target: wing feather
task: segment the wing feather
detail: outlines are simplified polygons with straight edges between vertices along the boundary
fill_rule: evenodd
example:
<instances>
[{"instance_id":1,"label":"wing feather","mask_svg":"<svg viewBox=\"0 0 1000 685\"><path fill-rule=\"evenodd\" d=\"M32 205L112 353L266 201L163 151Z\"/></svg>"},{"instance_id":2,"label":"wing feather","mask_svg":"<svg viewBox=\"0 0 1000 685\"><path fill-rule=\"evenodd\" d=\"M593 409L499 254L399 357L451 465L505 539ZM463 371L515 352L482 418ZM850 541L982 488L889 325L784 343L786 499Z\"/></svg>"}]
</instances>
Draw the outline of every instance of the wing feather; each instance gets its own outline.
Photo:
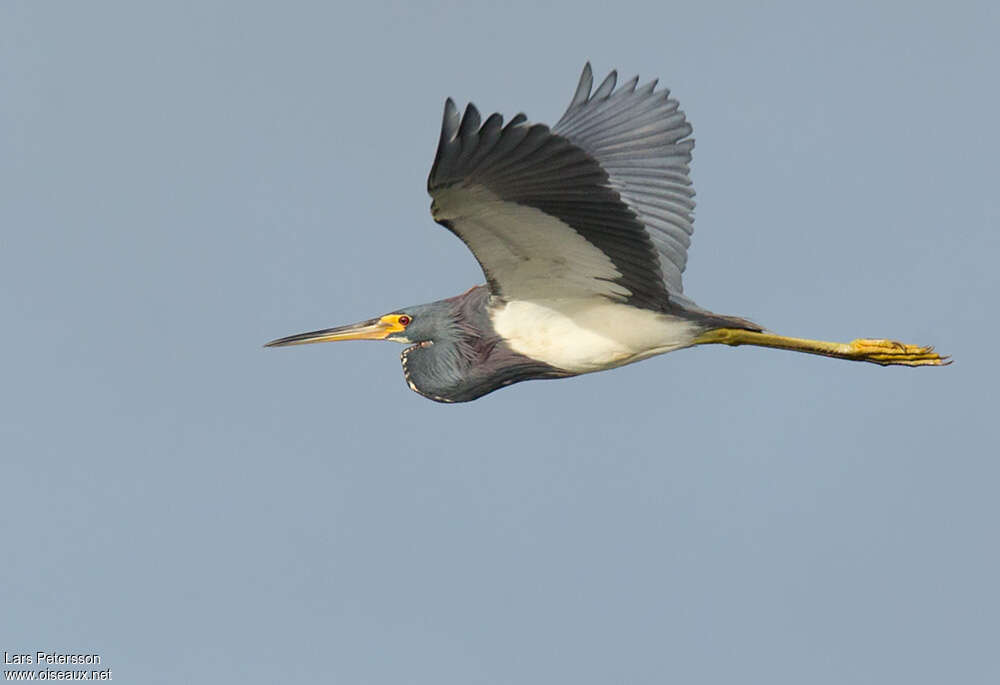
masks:
<instances>
[{"instance_id":1,"label":"wing feather","mask_svg":"<svg viewBox=\"0 0 1000 685\"><path fill-rule=\"evenodd\" d=\"M659 261L667 289L676 294L683 293L682 277L693 227L693 192L689 177L689 168L694 141L689 138L692 128L667 89L656 90L657 80L632 90L631 83L611 94L599 90L585 97L579 93L586 80L582 78L577 93L568 109L553 130L591 154L608 174L611 185L647 228L658 250Z\"/></svg>"},{"instance_id":2,"label":"wing feather","mask_svg":"<svg viewBox=\"0 0 1000 685\"><path fill-rule=\"evenodd\" d=\"M662 311L690 302L682 297L681 274L685 266L693 220L689 168L693 143L690 126L667 90L656 91L656 80L640 86L637 76L617 87L617 72L610 72L593 91L593 72L586 64L567 111L553 128L531 123L520 113L504 125L502 115L492 113L484 122L476 106L469 104L462 115L451 99L446 101L437 153L428 181L433 217L461 238L478 259L494 293L509 298L537 299L599 295Z\"/></svg>"}]
</instances>

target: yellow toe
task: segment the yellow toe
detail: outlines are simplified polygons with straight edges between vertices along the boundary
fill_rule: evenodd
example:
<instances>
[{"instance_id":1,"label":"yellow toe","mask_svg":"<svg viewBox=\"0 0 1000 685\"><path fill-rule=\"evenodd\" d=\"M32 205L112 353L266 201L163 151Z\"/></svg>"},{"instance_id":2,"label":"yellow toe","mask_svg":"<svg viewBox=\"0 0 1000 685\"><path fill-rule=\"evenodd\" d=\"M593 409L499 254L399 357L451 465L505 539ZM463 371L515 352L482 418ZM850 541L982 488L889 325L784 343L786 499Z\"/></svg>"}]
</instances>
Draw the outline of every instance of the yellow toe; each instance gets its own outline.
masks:
<instances>
[{"instance_id":1,"label":"yellow toe","mask_svg":"<svg viewBox=\"0 0 1000 685\"><path fill-rule=\"evenodd\" d=\"M951 363L947 356L942 356L934 352L934 348L929 346L908 345L897 341L882 339L857 339L848 344L848 354L856 359L884 365L902 365L913 366L936 365L946 365Z\"/></svg>"}]
</instances>

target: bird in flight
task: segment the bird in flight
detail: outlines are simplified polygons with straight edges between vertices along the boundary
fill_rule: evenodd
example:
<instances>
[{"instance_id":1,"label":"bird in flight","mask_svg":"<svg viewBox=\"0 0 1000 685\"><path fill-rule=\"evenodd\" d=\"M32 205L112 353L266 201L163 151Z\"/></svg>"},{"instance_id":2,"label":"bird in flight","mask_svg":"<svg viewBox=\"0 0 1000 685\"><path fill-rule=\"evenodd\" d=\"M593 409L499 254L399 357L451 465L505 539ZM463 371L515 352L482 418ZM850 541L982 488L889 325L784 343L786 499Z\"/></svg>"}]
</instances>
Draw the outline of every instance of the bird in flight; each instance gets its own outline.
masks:
<instances>
[{"instance_id":1,"label":"bird in flight","mask_svg":"<svg viewBox=\"0 0 1000 685\"><path fill-rule=\"evenodd\" d=\"M438 149L428 180L432 217L466 244L482 267L487 282L453 298L403 308L365 322L290 336L267 343L267 347L359 339L386 340L407 344L401 356L405 380L413 391L438 402L465 402L523 380L561 378L613 368L679 349L705 344L754 345L885 365L929 366L949 363L930 348L881 339L858 339L846 344L779 336L748 320L704 310L683 294L682 278L693 228L693 191L689 177L693 130L667 89L656 89L656 80L639 87L638 76L616 88L617 74L613 70L594 91L592 69L587 63L566 112L554 127L531 123L520 113L505 124L500 113L483 119L472 103L460 114L451 98L446 101Z\"/></svg>"}]
</instances>

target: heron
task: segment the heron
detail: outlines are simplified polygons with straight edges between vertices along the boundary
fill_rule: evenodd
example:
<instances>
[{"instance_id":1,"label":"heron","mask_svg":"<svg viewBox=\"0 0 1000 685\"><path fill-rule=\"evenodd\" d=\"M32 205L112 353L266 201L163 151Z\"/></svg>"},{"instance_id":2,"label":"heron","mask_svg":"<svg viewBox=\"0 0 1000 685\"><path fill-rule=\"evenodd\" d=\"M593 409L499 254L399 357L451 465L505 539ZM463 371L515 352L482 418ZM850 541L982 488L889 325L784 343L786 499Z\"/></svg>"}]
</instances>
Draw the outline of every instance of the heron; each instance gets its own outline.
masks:
<instances>
[{"instance_id":1,"label":"heron","mask_svg":"<svg viewBox=\"0 0 1000 685\"><path fill-rule=\"evenodd\" d=\"M449 299L406 307L360 323L297 334L268 342L267 347L351 340L387 340L407 345L400 356L407 386L428 399L448 403L471 401L522 380L563 378L610 369L680 349L709 344L761 346L883 365L938 366L949 362L931 348L876 338L839 343L777 335L745 318L712 313L684 295L682 283L693 227L694 194L689 175L693 146L692 129L675 98L655 80L640 86L638 76L618 86L617 71L613 71L595 88L591 66L587 62L566 112L553 127L531 122L520 112L506 123L498 112L484 119L471 102L461 114L451 98L446 99L438 147L427 183L433 219L461 239L477 259L487 282Z\"/></svg>"}]
</instances>

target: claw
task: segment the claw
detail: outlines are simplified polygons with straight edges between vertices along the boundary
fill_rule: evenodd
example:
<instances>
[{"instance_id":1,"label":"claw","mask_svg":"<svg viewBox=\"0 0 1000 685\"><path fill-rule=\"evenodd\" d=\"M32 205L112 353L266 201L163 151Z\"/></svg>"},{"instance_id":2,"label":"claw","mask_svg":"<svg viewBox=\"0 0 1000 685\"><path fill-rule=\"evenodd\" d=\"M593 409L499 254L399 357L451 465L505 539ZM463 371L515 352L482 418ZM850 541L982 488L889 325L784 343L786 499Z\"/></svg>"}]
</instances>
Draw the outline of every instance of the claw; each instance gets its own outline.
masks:
<instances>
[{"instance_id":1,"label":"claw","mask_svg":"<svg viewBox=\"0 0 1000 685\"><path fill-rule=\"evenodd\" d=\"M951 363L949 357L944 357L934 352L934 348L930 346L907 345L896 341L881 339L857 339L848 344L848 354L855 359L883 365L903 365L912 366L935 365L946 365Z\"/></svg>"}]
</instances>

